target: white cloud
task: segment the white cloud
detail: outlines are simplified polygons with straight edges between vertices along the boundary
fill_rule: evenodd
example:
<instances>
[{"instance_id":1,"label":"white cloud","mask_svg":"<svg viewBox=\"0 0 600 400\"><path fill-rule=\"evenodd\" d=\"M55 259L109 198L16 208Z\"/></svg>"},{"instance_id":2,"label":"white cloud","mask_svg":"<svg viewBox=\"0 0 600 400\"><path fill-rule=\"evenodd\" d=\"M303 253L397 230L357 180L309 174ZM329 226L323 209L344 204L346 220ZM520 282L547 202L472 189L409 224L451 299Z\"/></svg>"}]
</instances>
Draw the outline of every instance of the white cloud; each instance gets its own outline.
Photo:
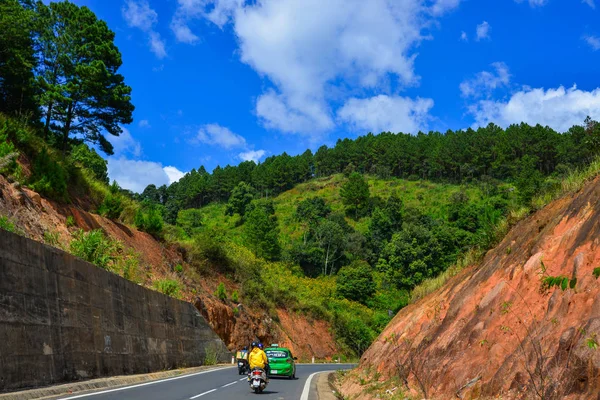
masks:
<instances>
[{"instance_id":1,"label":"white cloud","mask_svg":"<svg viewBox=\"0 0 600 400\"><path fill-rule=\"evenodd\" d=\"M338 118L356 129L379 133L383 131L411 133L416 133L427 128L427 122L430 117L429 110L433 107L434 103L432 99L424 99L418 98L414 100L406 97L379 95L374 97L364 99L350 98L338 112Z\"/></svg>"},{"instance_id":2,"label":"white cloud","mask_svg":"<svg viewBox=\"0 0 600 400\"><path fill-rule=\"evenodd\" d=\"M528 0L529 5L532 7L538 7L545 6L548 2L548 0ZM521 3L525 0L515 0L515 2L520 3ZM587 0L583 0L585 1Z\"/></svg>"},{"instance_id":3,"label":"white cloud","mask_svg":"<svg viewBox=\"0 0 600 400\"><path fill-rule=\"evenodd\" d=\"M600 50L600 38L595 36L593 36L585 35L584 37L583 35L583 40L585 40L590 47L595 51Z\"/></svg>"},{"instance_id":4,"label":"white cloud","mask_svg":"<svg viewBox=\"0 0 600 400\"><path fill-rule=\"evenodd\" d=\"M246 161L253 161L256 163L264 156L266 152L263 150L249 150L245 152L243 152L238 155L241 160Z\"/></svg>"},{"instance_id":5,"label":"white cloud","mask_svg":"<svg viewBox=\"0 0 600 400\"><path fill-rule=\"evenodd\" d=\"M113 146L115 156L121 156L127 154L136 157L141 157L142 151L141 144L136 140L132 137L130 132L126 127L121 127L123 131L119 136L109 135L108 134L107 138Z\"/></svg>"},{"instance_id":6,"label":"white cloud","mask_svg":"<svg viewBox=\"0 0 600 400\"><path fill-rule=\"evenodd\" d=\"M180 180L186 173L179 170L175 167L173 166L167 166L163 168L164 171L167 175L169 179L169 184L171 184Z\"/></svg>"},{"instance_id":7,"label":"white cloud","mask_svg":"<svg viewBox=\"0 0 600 400\"><path fill-rule=\"evenodd\" d=\"M128 25L128 26L140 29L147 34L150 48L153 53L160 59L161 59L167 56L165 41L161 37L159 33L154 30L154 27L158 20L158 14L150 6L147 0L127 0L121 10L122 11L122 15Z\"/></svg>"},{"instance_id":8,"label":"white cloud","mask_svg":"<svg viewBox=\"0 0 600 400\"><path fill-rule=\"evenodd\" d=\"M146 161L132 160L123 157L108 157L108 173L111 180L116 180L120 186L138 193L141 193L148 184L155 184L157 187L170 184L170 177L160 163Z\"/></svg>"},{"instance_id":9,"label":"white cloud","mask_svg":"<svg viewBox=\"0 0 600 400\"><path fill-rule=\"evenodd\" d=\"M508 68L506 64L502 62L496 62L490 65L495 69L495 72L483 71L475 75L475 77L464 81L459 85L460 90L463 97L483 97L491 95L492 91L500 87L505 87L509 85L511 76Z\"/></svg>"},{"instance_id":10,"label":"white cloud","mask_svg":"<svg viewBox=\"0 0 600 400\"><path fill-rule=\"evenodd\" d=\"M192 44L196 43L200 38L194 34L183 19L177 18L172 21L170 26L177 40L178 41L183 43Z\"/></svg>"},{"instance_id":11,"label":"white cloud","mask_svg":"<svg viewBox=\"0 0 600 400\"><path fill-rule=\"evenodd\" d=\"M144 119L145 120L140 120L140 122L138 124L139 127L142 128L150 128L151 126L148 120Z\"/></svg>"},{"instance_id":12,"label":"white cloud","mask_svg":"<svg viewBox=\"0 0 600 400\"><path fill-rule=\"evenodd\" d=\"M525 89L513 94L508 101L483 100L470 107L469 111L474 117L478 126L484 126L492 122L504 127L514 123L525 122L529 124L536 124L547 125L560 132L568 130L571 126L582 123L587 116L597 120L600 119L600 88L590 91L579 90L574 86L568 89L561 86L555 89Z\"/></svg>"},{"instance_id":13,"label":"white cloud","mask_svg":"<svg viewBox=\"0 0 600 400\"><path fill-rule=\"evenodd\" d=\"M490 37L490 33L491 27L487 21L483 21L481 24L477 25L476 30L476 40L479 41L483 39L489 39Z\"/></svg>"},{"instance_id":14,"label":"white cloud","mask_svg":"<svg viewBox=\"0 0 600 400\"><path fill-rule=\"evenodd\" d=\"M414 71L415 49L425 37L423 30L429 29L434 18L458 6L461 0L327 0L268 0L256 1L226 0L178 0L179 6L172 23L174 32L183 41L192 42L198 38L191 30L189 23L195 18L205 18L222 27L230 20L238 40L240 58L274 85L257 98L256 113L265 126L287 132L319 135L333 128L335 111L328 106L330 100L343 101L349 94L338 88L334 96L331 86L341 81L358 90L385 91L391 79L404 87L418 84L419 78Z\"/></svg>"},{"instance_id":15,"label":"white cloud","mask_svg":"<svg viewBox=\"0 0 600 400\"><path fill-rule=\"evenodd\" d=\"M215 124L206 124L200 128L197 135L194 140L194 142L205 143L205 144L214 145L227 149L245 147L246 145L246 140L241 136L232 132L232 131L225 127Z\"/></svg>"},{"instance_id":16,"label":"white cloud","mask_svg":"<svg viewBox=\"0 0 600 400\"><path fill-rule=\"evenodd\" d=\"M149 42L151 50L157 57L157 58L162 59L166 57L167 53L165 47L165 41L161 38L159 33L155 32L149 32Z\"/></svg>"},{"instance_id":17,"label":"white cloud","mask_svg":"<svg viewBox=\"0 0 600 400\"><path fill-rule=\"evenodd\" d=\"M588 5L593 9L595 9L595 1L593 0L582 0L582 3L584 3Z\"/></svg>"},{"instance_id":18,"label":"white cloud","mask_svg":"<svg viewBox=\"0 0 600 400\"><path fill-rule=\"evenodd\" d=\"M468 36L466 32L464 31L462 31L460 37L462 41L468 41Z\"/></svg>"},{"instance_id":19,"label":"white cloud","mask_svg":"<svg viewBox=\"0 0 600 400\"><path fill-rule=\"evenodd\" d=\"M131 0L127 0L125 4L122 8L122 16L130 27L134 27L146 32L152 30L158 19L158 14L150 7L148 2L144 0L139 1Z\"/></svg>"}]
</instances>

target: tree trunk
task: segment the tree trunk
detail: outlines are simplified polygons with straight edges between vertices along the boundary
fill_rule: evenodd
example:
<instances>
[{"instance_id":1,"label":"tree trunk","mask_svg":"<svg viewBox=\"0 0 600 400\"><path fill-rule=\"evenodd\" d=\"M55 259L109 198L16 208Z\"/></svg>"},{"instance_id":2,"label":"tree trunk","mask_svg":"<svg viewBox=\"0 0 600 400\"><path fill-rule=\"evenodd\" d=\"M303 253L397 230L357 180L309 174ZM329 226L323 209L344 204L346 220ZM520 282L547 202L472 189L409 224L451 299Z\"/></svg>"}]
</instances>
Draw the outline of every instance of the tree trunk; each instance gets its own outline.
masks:
<instances>
[{"instance_id":1,"label":"tree trunk","mask_svg":"<svg viewBox=\"0 0 600 400\"><path fill-rule=\"evenodd\" d=\"M63 158L67 157L66 156L66 153L68 141L68 138L71 126L72 119L73 103L71 102L68 107L67 113L67 117L65 123L65 125L63 131Z\"/></svg>"},{"instance_id":2,"label":"tree trunk","mask_svg":"<svg viewBox=\"0 0 600 400\"><path fill-rule=\"evenodd\" d=\"M50 102L46 115L46 120L44 130L44 138L47 142L49 132L49 128L53 106L53 102Z\"/></svg>"}]
</instances>

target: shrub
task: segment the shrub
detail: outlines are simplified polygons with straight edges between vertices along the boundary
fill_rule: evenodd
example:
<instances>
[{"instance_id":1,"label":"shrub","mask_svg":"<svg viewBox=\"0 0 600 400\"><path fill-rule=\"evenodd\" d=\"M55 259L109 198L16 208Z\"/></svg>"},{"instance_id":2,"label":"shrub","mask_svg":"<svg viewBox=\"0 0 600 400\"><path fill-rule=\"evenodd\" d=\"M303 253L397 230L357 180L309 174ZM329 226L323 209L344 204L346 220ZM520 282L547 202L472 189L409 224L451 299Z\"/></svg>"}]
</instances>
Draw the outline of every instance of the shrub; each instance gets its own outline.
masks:
<instances>
[{"instance_id":1,"label":"shrub","mask_svg":"<svg viewBox=\"0 0 600 400\"><path fill-rule=\"evenodd\" d=\"M75 221L73 216L67 216L66 220L66 224L67 228L73 227L75 225Z\"/></svg>"},{"instance_id":2,"label":"shrub","mask_svg":"<svg viewBox=\"0 0 600 400\"><path fill-rule=\"evenodd\" d=\"M136 214L134 221L137 228L154 236L159 237L162 233L164 225L163 218L158 205L150 205L146 204L139 209Z\"/></svg>"},{"instance_id":3,"label":"shrub","mask_svg":"<svg viewBox=\"0 0 600 400\"><path fill-rule=\"evenodd\" d=\"M226 301L227 300L227 296L226 289L224 283L220 282L214 295L222 301Z\"/></svg>"},{"instance_id":4,"label":"shrub","mask_svg":"<svg viewBox=\"0 0 600 400\"><path fill-rule=\"evenodd\" d=\"M86 144L82 143L72 148L70 159L77 163L81 166L91 171L96 179L108 185L109 181L107 167L107 161L100 156L95 150L90 148Z\"/></svg>"},{"instance_id":5,"label":"shrub","mask_svg":"<svg viewBox=\"0 0 600 400\"><path fill-rule=\"evenodd\" d=\"M117 273L124 278L139 284L143 282L143 277L139 267L140 263L140 258L138 253L130 249L124 254L120 255L116 258L115 267Z\"/></svg>"},{"instance_id":6,"label":"shrub","mask_svg":"<svg viewBox=\"0 0 600 400\"><path fill-rule=\"evenodd\" d=\"M54 199L64 201L68 199L67 189L68 175L66 169L57 162L53 160L45 147L37 156L34 160L32 174L30 180L31 188L41 194Z\"/></svg>"},{"instance_id":7,"label":"shrub","mask_svg":"<svg viewBox=\"0 0 600 400\"><path fill-rule=\"evenodd\" d=\"M119 243L111 240L105 236L101 230L94 230L87 232L79 229L75 234L70 246L70 250L72 254L94 264L99 267L104 269L109 270L115 259L115 254L120 247Z\"/></svg>"},{"instance_id":8,"label":"shrub","mask_svg":"<svg viewBox=\"0 0 600 400\"><path fill-rule=\"evenodd\" d=\"M205 348L204 365L216 365L218 362L218 357L217 350L214 344L212 344Z\"/></svg>"},{"instance_id":9,"label":"shrub","mask_svg":"<svg viewBox=\"0 0 600 400\"><path fill-rule=\"evenodd\" d=\"M337 285L336 290L338 294L345 298L365 304L366 301L375 293L376 287L370 267L365 261L355 261L350 265L342 268L337 275Z\"/></svg>"},{"instance_id":10,"label":"shrub","mask_svg":"<svg viewBox=\"0 0 600 400\"><path fill-rule=\"evenodd\" d=\"M239 294L237 290L235 290L232 292L231 299L234 303L238 303L239 301Z\"/></svg>"},{"instance_id":11,"label":"shrub","mask_svg":"<svg viewBox=\"0 0 600 400\"><path fill-rule=\"evenodd\" d=\"M0 216L0 229L3 229L10 232L14 233L16 232L16 228L14 224L6 217L4 216Z\"/></svg>"},{"instance_id":12,"label":"shrub","mask_svg":"<svg viewBox=\"0 0 600 400\"><path fill-rule=\"evenodd\" d=\"M153 287L160 292L171 297L180 298L181 293L181 289L180 284L178 281L171 279L165 279L161 280L153 281Z\"/></svg>"},{"instance_id":13,"label":"shrub","mask_svg":"<svg viewBox=\"0 0 600 400\"><path fill-rule=\"evenodd\" d=\"M183 229L188 236L192 236L200 230L198 229L202 227L203 219L202 211L198 209L186 209L178 212L176 221L177 225Z\"/></svg>"},{"instance_id":14,"label":"shrub","mask_svg":"<svg viewBox=\"0 0 600 400\"><path fill-rule=\"evenodd\" d=\"M174 269L175 272L178 273L182 273L183 271L183 266L181 264L177 264Z\"/></svg>"},{"instance_id":15,"label":"shrub","mask_svg":"<svg viewBox=\"0 0 600 400\"><path fill-rule=\"evenodd\" d=\"M124 209L123 197L120 193L120 188L116 181L114 181L110 188L110 192L106 196L98 209L98 213L110 219L118 219L121 215Z\"/></svg>"},{"instance_id":16,"label":"shrub","mask_svg":"<svg viewBox=\"0 0 600 400\"><path fill-rule=\"evenodd\" d=\"M55 247L61 247L59 239L59 235L58 232L45 231L44 234L44 242L49 245Z\"/></svg>"}]
</instances>

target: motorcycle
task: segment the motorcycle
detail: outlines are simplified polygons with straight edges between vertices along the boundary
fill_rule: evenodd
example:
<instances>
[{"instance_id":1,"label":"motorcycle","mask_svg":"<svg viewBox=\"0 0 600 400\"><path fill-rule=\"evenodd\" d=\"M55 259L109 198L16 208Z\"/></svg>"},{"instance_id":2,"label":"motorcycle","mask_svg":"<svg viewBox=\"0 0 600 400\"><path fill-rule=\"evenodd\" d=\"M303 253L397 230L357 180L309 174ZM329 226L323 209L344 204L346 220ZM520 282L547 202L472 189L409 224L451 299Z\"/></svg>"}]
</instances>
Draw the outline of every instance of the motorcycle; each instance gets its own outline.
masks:
<instances>
[{"instance_id":1,"label":"motorcycle","mask_svg":"<svg viewBox=\"0 0 600 400\"><path fill-rule=\"evenodd\" d=\"M257 394L261 393L265 389L267 385L267 378L265 370L260 368L254 368L249 375L249 380L250 388Z\"/></svg>"},{"instance_id":2,"label":"motorcycle","mask_svg":"<svg viewBox=\"0 0 600 400\"><path fill-rule=\"evenodd\" d=\"M248 373L249 371L248 361L244 359L238 359L238 371L239 375L243 375Z\"/></svg>"}]
</instances>

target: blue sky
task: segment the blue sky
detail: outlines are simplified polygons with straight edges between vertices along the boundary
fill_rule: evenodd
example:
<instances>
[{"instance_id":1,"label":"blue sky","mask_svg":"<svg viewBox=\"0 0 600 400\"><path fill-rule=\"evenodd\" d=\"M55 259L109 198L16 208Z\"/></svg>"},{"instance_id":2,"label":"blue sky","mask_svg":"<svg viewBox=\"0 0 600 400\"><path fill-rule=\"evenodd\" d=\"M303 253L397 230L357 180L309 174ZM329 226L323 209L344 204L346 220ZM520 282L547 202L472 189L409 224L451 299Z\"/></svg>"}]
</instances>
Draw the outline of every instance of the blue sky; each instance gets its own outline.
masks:
<instances>
[{"instance_id":1,"label":"blue sky","mask_svg":"<svg viewBox=\"0 0 600 400\"><path fill-rule=\"evenodd\" d=\"M582 122L586 115L600 120L600 43L600 0L229 0L76 0L76 4L87 5L116 32L116 42L124 58L121 71L133 89L134 121L119 138L112 139L117 153L109 159L109 175L125 187L139 192L149 183L161 184L176 180L184 173L203 164L210 171L217 165L236 164L245 159L259 160L285 151L293 155L347 137L353 138L371 131L411 132L468 128L494 122L502 126L522 121L545 124L561 131Z\"/></svg>"}]
</instances>

